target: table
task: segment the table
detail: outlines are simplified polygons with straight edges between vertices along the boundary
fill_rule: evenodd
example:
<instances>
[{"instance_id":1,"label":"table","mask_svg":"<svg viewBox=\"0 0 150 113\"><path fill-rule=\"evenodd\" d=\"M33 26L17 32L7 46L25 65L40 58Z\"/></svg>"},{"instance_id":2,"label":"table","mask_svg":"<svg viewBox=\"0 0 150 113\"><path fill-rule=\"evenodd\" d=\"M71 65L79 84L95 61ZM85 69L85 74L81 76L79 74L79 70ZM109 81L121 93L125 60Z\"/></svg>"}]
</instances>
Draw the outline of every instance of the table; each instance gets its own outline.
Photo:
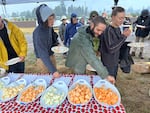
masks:
<instances>
[{"instance_id":1,"label":"table","mask_svg":"<svg viewBox=\"0 0 150 113\"><path fill-rule=\"evenodd\" d=\"M92 97L91 101L86 105L82 106L75 106L70 104L67 99L61 105L56 108L50 108L46 109L40 106L40 101L39 103L40 98L39 98L35 101L26 105L21 105L16 102L16 97L11 100L7 102L0 102L0 111L3 113L11 113L15 111L15 113L126 113L124 106L121 103L120 105L115 107L116 108L107 108L98 104L94 98ZM74 74L67 75L63 75L61 78L55 79L51 76L53 75L46 74L48 75L37 74L39 75L31 74L16 74L12 73L7 75L11 78L11 82L16 80L20 78L24 78L27 80L27 84L28 84L34 80L38 78L42 78L46 80L47 83L51 85L54 82L60 80L64 80L68 87L71 86L72 83L79 79L84 79L93 86L99 79L102 79L98 76L92 75L72 75Z\"/></svg>"}]
</instances>

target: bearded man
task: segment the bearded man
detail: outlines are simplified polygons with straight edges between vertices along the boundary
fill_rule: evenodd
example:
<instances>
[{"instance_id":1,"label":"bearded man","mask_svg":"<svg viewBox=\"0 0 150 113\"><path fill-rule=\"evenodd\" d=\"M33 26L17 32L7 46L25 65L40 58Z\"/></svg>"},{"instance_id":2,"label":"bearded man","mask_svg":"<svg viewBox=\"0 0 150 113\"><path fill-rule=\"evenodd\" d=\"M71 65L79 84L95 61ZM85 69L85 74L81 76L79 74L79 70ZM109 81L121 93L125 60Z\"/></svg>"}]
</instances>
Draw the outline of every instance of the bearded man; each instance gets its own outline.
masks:
<instances>
[{"instance_id":1,"label":"bearded man","mask_svg":"<svg viewBox=\"0 0 150 113\"><path fill-rule=\"evenodd\" d=\"M106 23L103 17L99 16L97 16L97 17L92 20L91 19L91 24L88 26L83 26L79 28L77 32L74 36L69 49L68 55L66 61L66 66L72 68L75 74L85 74L86 72L86 65L89 64L91 65L102 78L105 78L110 82L114 84L115 82L115 80L113 76L109 76L107 70L102 63L101 60L98 59L94 51L93 42L93 38L96 37L98 38L103 32L104 31L106 27Z\"/></svg>"}]
</instances>

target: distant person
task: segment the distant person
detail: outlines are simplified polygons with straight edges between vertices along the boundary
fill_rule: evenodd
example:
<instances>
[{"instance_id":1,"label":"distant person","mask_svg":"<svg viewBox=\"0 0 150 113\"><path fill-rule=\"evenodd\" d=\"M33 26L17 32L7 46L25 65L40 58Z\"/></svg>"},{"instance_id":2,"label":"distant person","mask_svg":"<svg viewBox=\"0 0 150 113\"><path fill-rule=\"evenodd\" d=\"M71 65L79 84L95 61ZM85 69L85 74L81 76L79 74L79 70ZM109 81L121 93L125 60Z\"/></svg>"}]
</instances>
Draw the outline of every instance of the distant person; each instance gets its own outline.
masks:
<instances>
[{"instance_id":1,"label":"distant person","mask_svg":"<svg viewBox=\"0 0 150 113\"><path fill-rule=\"evenodd\" d=\"M38 7L37 6L36 13L37 18L38 22L38 26L35 29L33 33L33 39L34 49L37 60L37 67L40 71L42 73L47 73L51 72L52 73L54 77L60 77L60 75L57 69L56 68L56 62L54 54L51 50L51 48L55 45L57 45L56 39L58 35L54 32L53 27L54 22L55 18L55 14L52 11L46 4L43 4Z\"/></svg>"},{"instance_id":2,"label":"distant person","mask_svg":"<svg viewBox=\"0 0 150 113\"><path fill-rule=\"evenodd\" d=\"M105 22L108 18L107 13L104 11L102 14L102 16L105 20Z\"/></svg>"},{"instance_id":3,"label":"distant person","mask_svg":"<svg viewBox=\"0 0 150 113\"><path fill-rule=\"evenodd\" d=\"M81 25L85 25L85 20L83 16L82 18L80 18L79 22Z\"/></svg>"},{"instance_id":4,"label":"distant person","mask_svg":"<svg viewBox=\"0 0 150 113\"><path fill-rule=\"evenodd\" d=\"M59 27L59 35L62 41L64 41L64 38L67 24L67 18L64 14L61 18L62 23L61 24Z\"/></svg>"},{"instance_id":5,"label":"distant person","mask_svg":"<svg viewBox=\"0 0 150 113\"><path fill-rule=\"evenodd\" d=\"M134 24L138 25L142 25L144 27L139 27L137 26L135 33L136 37L135 42L144 42L144 39L149 35L150 29L150 18L149 11L147 9L143 9L145 10L142 10L141 14L134 23ZM140 50L139 54L139 58L141 59L145 58L143 56L143 49L145 48L141 47ZM136 56L135 55L137 48L135 48L137 47L133 48L133 50L131 54L132 56Z\"/></svg>"},{"instance_id":6,"label":"distant person","mask_svg":"<svg viewBox=\"0 0 150 113\"><path fill-rule=\"evenodd\" d=\"M126 16L124 21L123 24L126 25L131 25L131 19L130 18Z\"/></svg>"},{"instance_id":7,"label":"distant person","mask_svg":"<svg viewBox=\"0 0 150 113\"><path fill-rule=\"evenodd\" d=\"M77 31L78 28L82 26L81 25L78 21L77 14L73 13L71 15L71 22L68 24L67 25L65 35L64 45L68 47L70 46L71 40L72 40L74 35Z\"/></svg>"},{"instance_id":8,"label":"distant person","mask_svg":"<svg viewBox=\"0 0 150 113\"><path fill-rule=\"evenodd\" d=\"M91 22L92 20L93 19L98 16L99 16L98 12L94 10L95 11L92 11L90 12L88 24L90 24L90 20Z\"/></svg>"},{"instance_id":9,"label":"distant person","mask_svg":"<svg viewBox=\"0 0 150 113\"><path fill-rule=\"evenodd\" d=\"M90 26L84 26L79 28L77 33L75 34L71 43L70 47L66 61L66 66L72 68L75 73L78 74L85 74L86 72L86 65L89 64L91 65L102 78L108 78L106 79L112 83L115 83L115 80L113 76L108 76L108 72L106 68L103 65L101 61L101 60L98 59L94 51L93 46L93 37L99 37L104 30L105 30L106 26L105 20L100 16L97 17L91 20L91 22Z\"/></svg>"},{"instance_id":10,"label":"distant person","mask_svg":"<svg viewBox=\"0 0 150 113\"><path fill-rule=\"evenodd\" d=\"M121 33L120 26L122 24L123 24L125 16L125 9L121 7L115 7L113 10L111 15L112 21L110 25L108 25L103 34L101 38L100 39L101 44L100 45L101 59L104 65L105 66L106 66L109 73L109 75L113 76L116 80L117 76L118 68L120 52L120 49L125 42L125 41L130 34L132 32L128 29L126 29L122 32L124 33Z\"/></svg>"},{"instance_id":11,"label":"distant person","mask_svg":"<svg viewBox=\"0 0 150 113\"><path fill-rule=\"evenodd\" d=\"M20 73L24 73L25 67L25 58L27 54L27 42L25 37L23 33L16 25L11 22L7 21L9 20L2 19L2 17L0 17L0 67L4 68L5 69L9 72ZM6 66L5 63L9 60L13 58L15 58L18 57L20 58L20 62L17 63L9 66Z\"/></svg>"}]
</instances>

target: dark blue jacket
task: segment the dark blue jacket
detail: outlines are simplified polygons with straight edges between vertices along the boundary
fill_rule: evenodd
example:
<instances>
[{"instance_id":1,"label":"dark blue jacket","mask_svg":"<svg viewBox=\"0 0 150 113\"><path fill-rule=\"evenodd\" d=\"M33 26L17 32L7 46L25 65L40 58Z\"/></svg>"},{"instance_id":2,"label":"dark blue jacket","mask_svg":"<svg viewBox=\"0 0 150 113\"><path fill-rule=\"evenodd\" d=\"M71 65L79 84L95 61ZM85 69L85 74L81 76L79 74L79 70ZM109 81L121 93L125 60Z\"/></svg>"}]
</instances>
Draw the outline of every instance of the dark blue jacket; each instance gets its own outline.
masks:
<instances>
[{"instance_id":1,"label":"dark blue jacket","mask_svg":"<svg viewBox=\"0 0 150 113\"><path fill-rule=\"evenodd\" d=\"M76 30L82 25L80 23L76 23L76 24L69 23L68 25L67 23L65 34L64 45L69 46L70 46L71 38L73 38L74 34L78 31Z\"/></svg>"}]
</instances>

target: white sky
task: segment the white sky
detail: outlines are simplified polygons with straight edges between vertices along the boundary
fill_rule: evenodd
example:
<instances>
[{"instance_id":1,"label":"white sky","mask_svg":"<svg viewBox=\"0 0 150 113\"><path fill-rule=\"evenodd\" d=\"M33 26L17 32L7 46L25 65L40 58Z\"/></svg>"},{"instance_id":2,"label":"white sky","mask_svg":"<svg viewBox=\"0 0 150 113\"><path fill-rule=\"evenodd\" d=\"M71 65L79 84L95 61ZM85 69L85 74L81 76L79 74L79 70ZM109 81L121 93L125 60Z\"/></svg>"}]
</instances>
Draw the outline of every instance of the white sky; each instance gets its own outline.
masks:
<instances>
[{"instance_id":1,"label":"white sky","mask_svg":"<svg viewBox=\"0 0 150 113\"><path fill-rule=\"evenodd\" d=\"M72 4L75 6L80 6L78 5L83 6L81 5L85 6L85 5L87 6L89 10L99 10L97 11L105 9L106 10L111 10L111 8L114 4L114 1L112 0L75 0L75 2L69 1L71 2L66 1L64 2L66 6L68 6ZM119 6L123 6L125 9L133 7L131 8L135 9L141 9L146 8L150 6L150 0L119 0L118 4ZM4 6L6 7L7 14L11 14L13 12L21 12L23 11L32 10L41 4L43 3L27 3L25 4L20 4L8 5ZM56 6L60 4L60 2L56 1L58 2L48 2L48 3L46 2L47 5L53 9ZM3 6L1 4L0 6L0 14L3 14L4 10Z\"/></svg>"}]
</instances>

